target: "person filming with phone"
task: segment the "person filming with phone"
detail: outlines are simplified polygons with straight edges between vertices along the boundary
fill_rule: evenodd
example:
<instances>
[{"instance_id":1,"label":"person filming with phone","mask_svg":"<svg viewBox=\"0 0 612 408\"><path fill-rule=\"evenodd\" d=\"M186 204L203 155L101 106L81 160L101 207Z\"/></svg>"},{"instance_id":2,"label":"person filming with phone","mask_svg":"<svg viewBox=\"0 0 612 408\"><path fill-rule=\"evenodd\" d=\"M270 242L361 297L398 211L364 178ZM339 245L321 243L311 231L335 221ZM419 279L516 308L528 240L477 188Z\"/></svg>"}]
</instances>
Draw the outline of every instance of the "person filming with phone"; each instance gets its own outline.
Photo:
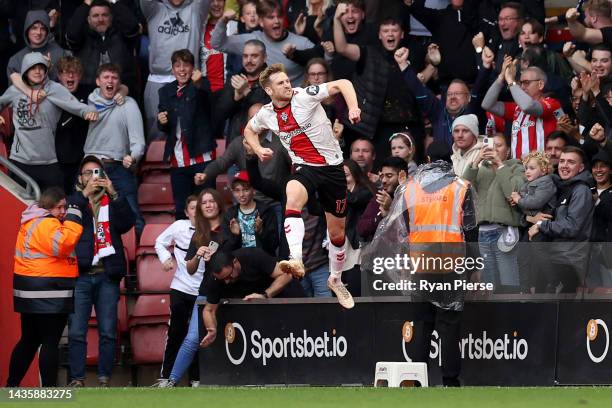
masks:
<instances>
[{"instance_id":1,"label":"person filming with phone","mask_svg":"<svg viewBox=\"0 0 612 408\"><path fill-rule=\"evenodd\" d=\"M69 342L70 386L81 387L85 385L88 322L94 305L98 324L99 344L98 385L108 386L112 371L116 349L117 305L119 298L119 284L127 269L121 236L133 227L136 217L125 197L118 193L109 177L105 174L102 161L94 156L86 156L80 164L75 192L67 198L68 203L79 208L83 215L83 232L76 246L79 274L75 287L74 312L69 319Z\"/></svg>"}]
</instances>

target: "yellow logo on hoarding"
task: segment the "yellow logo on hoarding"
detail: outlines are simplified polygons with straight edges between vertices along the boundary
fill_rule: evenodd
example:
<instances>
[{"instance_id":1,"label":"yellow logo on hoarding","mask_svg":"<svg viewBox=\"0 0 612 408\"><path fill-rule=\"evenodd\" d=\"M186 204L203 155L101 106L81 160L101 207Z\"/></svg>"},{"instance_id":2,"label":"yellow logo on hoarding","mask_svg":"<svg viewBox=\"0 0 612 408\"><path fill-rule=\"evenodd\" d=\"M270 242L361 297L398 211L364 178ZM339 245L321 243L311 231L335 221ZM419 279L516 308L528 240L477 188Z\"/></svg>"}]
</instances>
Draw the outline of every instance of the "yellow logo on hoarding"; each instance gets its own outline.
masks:
<instances>
[{"instance_id":1,"label":"yellow logo on hoarding","mask_svg":"<svg viewBox=\"0 0 612 408\"><path fill-rule=\"evenodd\" d=\"M231 322L227 323L224 330L225 338L227 342L227 343L232 344L235 340L235 330L233 325Z\"/></svg>"},{"instance_id":2,"label":"yellow logo on hoarding","mask_svg":"<svg viewBox=\"0 0 612 408\"><path fill-rule=\"evenodd\" d=\"M405 343L410 343L413 337L413 327L414 325L412 321L406 321L403 326L402 329L402 336Z\"/></svg>"},{"instance_id":3,"label":"yellow logo on hoarding","mask_svg":"<svg viewBox=\"0 0 612 408\"><path fill-rule=\"evenodd\" d=\"M597 338L598 332L598 325L596 319L592 319L588 321L586 329L587 338L591 341L593 341Z\"/></svg>"}]
</instances>

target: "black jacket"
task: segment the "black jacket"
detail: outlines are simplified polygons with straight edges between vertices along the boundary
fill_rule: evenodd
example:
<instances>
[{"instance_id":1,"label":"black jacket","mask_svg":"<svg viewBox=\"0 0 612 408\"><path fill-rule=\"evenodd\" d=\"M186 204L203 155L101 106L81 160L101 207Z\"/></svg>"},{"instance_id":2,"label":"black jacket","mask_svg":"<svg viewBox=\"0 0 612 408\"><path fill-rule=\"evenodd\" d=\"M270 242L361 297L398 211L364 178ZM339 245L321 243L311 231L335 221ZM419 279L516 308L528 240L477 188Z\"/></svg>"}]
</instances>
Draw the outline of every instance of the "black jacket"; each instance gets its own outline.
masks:
<instances>
[{"instance_id":1,"label":"black jacket","mask_svg":"<svg viewBox=\"0 0 612 408\"><path fill-rule=\"evenodd\" d=\"M183 90L180 99L177 95L178 84L176 80L163 86L159 91L159 101L158 112L168 112L168 121L166 125L161 125L158 121L158 128L168 135L165 146L164 159L169 160L177 139L176 130L178 120L180 119L181 129L190 157L216 150L215 131L216 119L213 114L213 98L206 80L202 79L201 87L197 87L190 81Z\"/></svg>"},{"instance_id":2,"label":"black jacket","mask_svg":"<svg viewBox=\"0 0 612 408\"><path fill-rule=\"evenodd\" d=\"M112 16L112 24L103 37L98 33L90 28L87 19L90 7L82 3L75 11L66 32L66 40L69 47L81 60L83 67L83 73L81 82L94 87L96 78L96 72L100 63L100 53L107 51L111 62L120 66L122 70L121 77L122 82L129 88L131 94L136 94L136 66L134 56L134 50L136 46L136 41L139 37L139 28L138 21L132 11L120 2L110 5Z\"/></svg>"},{"instance_id":3,"label":"black jacket","mask_svg":"<svg viewBox=\"0 0 612 408\"><path fill-rule=\"evenodd\" d=\"M464 11L453 9L452 4L441 10L426 8L423 0L417 0L410 9L412 13L432 34L434 42L440 46L440 52L443 57L438 69L440 80L447 83L456 78L462 79L467 83L472 83L476 76L475 51L471 41L475 33L465 22Z\"/></svg>"},{"instance_id":4,"label":"black jacket","mask_svg":"<svg viewBox=\"0 0 612 408\"><path fill-rule=\"evenodd\" d=\"M65 111L63 111L60 120L57 125L55 141L56 153L58 162L62 164L79 164L84 155L83 148L87 137L88 127L89 123L82 118ZM88 95L93 90L81 84L73 95L81 102L87 104Z\"/></svg>"},{"instance_id":5,"label":"black jacket","mask_svg":"<svg viewBox=\"0 0 612 408\"><path fill-rule=\"evenodd\" d=\"M276 252L279 245L279 239L277 218L273 208L262 203L256 202L256 211L262 220L262 232L255 234L256 242L256 247L262 249L272 256L276 256ZM242 235L234 235L230 230L229 225L231 220L238 217L238 211L239 205L238 204L229 208L225 213L222 228L223 234L231 247L242 247Z\"/></svg>"},{"instance_id":6,"label":"black jacket","mask_svg":"<svg viewBox=\"0 0 612 408\"><path fill-rule=\"evenodd\" d=\"M593 226L591 236L591 242L612 242L612 188L608 188L599 195L599 202L595 207L594 211Z\"/></svg>"},{"instance_id":7,"label":"black jacket","mask_svg":"<svg viewBox=\"0 0 612 408\"><path fill-rule=\"evenodd\" d=\"M106 276L112 280L118 281L125 276L127 269L121 235L129 231L135 223L135 216L125 198L120 196L115 200L110 199L109 210L109 219L112 244L116 254L103 258L102 263L104 266ZM81 192L75 192L68 197L68 203L79 207L83 216L82 220L83 232L75 250L80 274L86 274L91 269L94 252L94 235L93 214L88 201Z\"/></svg>"},{"instance_id":8,"label":"black jacket","mask_svg":"<svg viewBox=\"0 0 612 408\"><path fill-rule=\"evenodd\" d=\"M261 87L257 80L251 88L251 90L247 96L238 101L234 101L234 89L229 81L227 81L223 90L220 91L215 105L217 120L220 122L229 119L230 121L228 137L229 142L236 137L241 136L242 130L246 125L248 117L248 110L253 104L258 103L266 104L271 100ZM244 71L240 73L247 75Z\"/></svg>"}]
</instances>

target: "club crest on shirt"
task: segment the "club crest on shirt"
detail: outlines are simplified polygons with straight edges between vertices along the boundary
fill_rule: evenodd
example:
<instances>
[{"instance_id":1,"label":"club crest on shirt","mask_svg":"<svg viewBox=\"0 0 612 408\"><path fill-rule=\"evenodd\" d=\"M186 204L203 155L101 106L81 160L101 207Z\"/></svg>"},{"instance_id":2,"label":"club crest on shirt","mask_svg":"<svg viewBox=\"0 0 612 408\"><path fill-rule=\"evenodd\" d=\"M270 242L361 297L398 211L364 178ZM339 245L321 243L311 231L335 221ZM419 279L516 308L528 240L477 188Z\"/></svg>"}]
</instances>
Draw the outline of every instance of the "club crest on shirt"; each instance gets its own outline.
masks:
<instances>
[{"instance_id":1,"label":"club crest on shirt","mask_svg":"<svg viewBox=\"0 0 612 408\"><path fill-rule=\"evenodd\" d=\"M288 114L286 112L282 112L281 117L282 121L286 122L288 119Z\"/></svg>"},{"instance_id":2,"label":"club crest on shirt","mask_svg":"<svg viewBox=\"0 0 612 408\"><path fill-rule=\"evenodd\" d=\"M312 96L314 96L318 94L319 92L319 86L317 85L311 85L306 88L306 93Z\"/></svg>"}]
</instances>

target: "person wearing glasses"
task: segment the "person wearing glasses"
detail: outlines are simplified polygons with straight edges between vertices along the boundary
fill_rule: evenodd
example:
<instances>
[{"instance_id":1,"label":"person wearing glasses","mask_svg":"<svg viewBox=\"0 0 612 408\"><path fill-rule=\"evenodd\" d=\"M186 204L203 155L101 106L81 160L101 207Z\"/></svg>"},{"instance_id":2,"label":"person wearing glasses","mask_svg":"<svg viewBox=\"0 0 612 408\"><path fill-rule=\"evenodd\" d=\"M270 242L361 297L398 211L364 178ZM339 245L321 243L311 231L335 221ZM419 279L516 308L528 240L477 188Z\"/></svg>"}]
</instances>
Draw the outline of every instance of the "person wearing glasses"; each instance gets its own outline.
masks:
<instances>
[{"instance_id":1,"label":"person wearing glasses","mask_svg":"<svg viewBox=\"0 0 612 408\"><path fill-rule=\"evenodd\" d=\"M217 325L216 314L220 300L224 298L240 298L244 300L265 299L276 297L304 297L303 288L298 281L282 271L276 259L259 248L242 248L229 253L220 251L214 254L207 266L210 274L206 275L201 290L206 297L206 302L203 312L203 322L206 334L200 343L200 347L208 347L214 342L217 332Z\"/></svg>"},{"instance_id":2,"label":"person wearing glasses","mask_svg":"<svg viewBox=\"0 0 612 408\"><path fill-rule=\"evenodd\" d=\"M320 85L332 81L333 77L328 64L323 58L312 58L307 64L305 68L306 74L302 87L305 88L312 85ZM334 95L327 98L321 102L327 116L333 124L332 129L336 138L340 141L345 126L340 122L341 116L346 107L345 103L339 95Z\"/></svg>"},{"instance_id":3,"label":"person wearing glasses","mask_svg":"<svg viewBox=\"0 0 612 408\"><path fill-rule=\"evenodd\" d=\"M452 123L458 116L469 114L476 114L480 118L479 122L485 124L484 113L480 106L482 96L488 75L487 70L480 69L475 83L471 92L466 83L460 79L455 79L450 82L445 95L440 99L418 79L417 74L408 61L410 50L403 47L395 51L394 58L402 73L402 78L416 98L418 104L424 114L431 121L433 130L433 140L445 142L450 148L453 144ZM478 133L484 133L484 127Z\"/></svg>"},{"instance_id":4,"label":"person wearing glasses","mask_svg":"<svg viewBox=\"0 0 612 408\"><path fill-rule=\"evenodd\" d=\"M499 76L489 89L482 102L482 107L489 112L512 121L511 142L511 152L512 158L520 159L524 155L535 150L544 150L547 136L556 129L558 119L565 115L560 104L556 99L545 97L543 92L547 81L547 74L539 68L532 66L522 71L518 82L516 76L518 61L506 56ZM514 102L502 102L498 100L500 94L503 89L507 84Z\"/></svg>"},{"instance_id":5,"label":"person wearing glasses","mask_svg":"<svg viewBox=\"0 0 612 408\"><path fill-rule=\"evenodd\" d=\"M112 372L116 350L117 324L117 307L120 291L120 282L127 272L127 268L121 235L130 230L135 223L135 216L125 196L118 193L111 180L104 172L102 160L89 154L82 161L79 168L75 192L68 197L68 203L78 208L83 214L83 233L77 243L75 250L78 263L78 276L75 287L74 312L70 315L69 326L69 387L81 387L85 386L88 323L93 306L95 308L99 338L99 360L97 374L99 386L108 386Z\"/></svg>"}]
</instances>

